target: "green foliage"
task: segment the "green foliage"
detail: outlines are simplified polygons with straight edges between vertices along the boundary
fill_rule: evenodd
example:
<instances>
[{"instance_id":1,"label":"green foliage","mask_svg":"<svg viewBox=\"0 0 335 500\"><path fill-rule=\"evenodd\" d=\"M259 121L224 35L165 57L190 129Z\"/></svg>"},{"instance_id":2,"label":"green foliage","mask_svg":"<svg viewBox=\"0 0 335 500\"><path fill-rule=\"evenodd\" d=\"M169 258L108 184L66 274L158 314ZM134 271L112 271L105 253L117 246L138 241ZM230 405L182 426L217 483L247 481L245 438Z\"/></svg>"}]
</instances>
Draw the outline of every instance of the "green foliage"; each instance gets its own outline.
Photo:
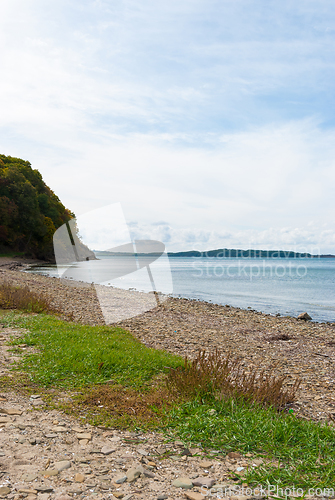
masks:
<instances>
[{"instance_id":1,"label":"green foliage","mask_svg":"<svg viewBox=\"0 0 335 500\"><path fill-rule=\"evenodd\" d=\"M295 486L301 488L321 487L325 488L333 486L333 480L335 476L335 428L326 423L317 423L300 419L294 415L276 411L274 408L263 406L257 403L251 403L242 399L230 398L218 401L213 398L205 402L198 399L175 406L168 416L168 425L178 438L191 445L201 444L204 448L218 450L224 455L231 450L244 453L261 454L264 458L264 464L256 468L250 467L243 476L243 481L251 485L261 484L265 486L267 482L272 485L283 487Z\"/></svg>"},{"instance_id":2,"label":"green foliage","mask_svg":"<svg viewBox=\"0 0 335 500\"><path fill-rule=\"evenodd\" d=\"M65 387L76 387L91 384L101 383L112 378L115 383L122 383L136 388L149 381L155 376L167 371L169 366L176 367L182 362L181 358L163 351L151 349L143 345L128 332L117 327L80 325L63 321L44 314L27 317L14 314L7 316L7 324L29 329L28 333L17 342L37 347L40 352L36 354L29 354L23 359L21 366L29 371L33 377L33 381L47 387L51 385Z\"/></svg>"},{"instance_id":3,"label":"green foliage","mask_svg":"<svg viewBox=\"0 0 335 500\"><path fill-rule=\"evenodd\" d=\"M74 214L67 210L50 188L45 184L40 173L36 169L32 169L30 163L21 159L8 156L0 155L0 252L5 253L9 250L20 251L32 256L42 259L49 259L53 257L52 237L56 229L64 223L74 217Z\"/></svg>"}]
</instances>

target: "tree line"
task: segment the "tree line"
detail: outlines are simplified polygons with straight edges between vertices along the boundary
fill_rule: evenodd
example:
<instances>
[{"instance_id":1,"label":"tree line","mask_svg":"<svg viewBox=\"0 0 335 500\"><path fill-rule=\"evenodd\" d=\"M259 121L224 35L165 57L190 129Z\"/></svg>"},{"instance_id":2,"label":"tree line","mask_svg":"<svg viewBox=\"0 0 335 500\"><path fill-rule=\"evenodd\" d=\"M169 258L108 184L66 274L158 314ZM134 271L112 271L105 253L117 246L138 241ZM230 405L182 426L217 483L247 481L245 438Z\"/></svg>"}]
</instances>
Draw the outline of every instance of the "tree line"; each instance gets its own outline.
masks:
<instances>
[{"instance_id":1,"label":"tree line","mask_svg":"<svg viewBox=\"0 0 335 500\"><path fill-rule=\"evenodd\" d=\"M39 171L32 168L30 162L17 158L0 154L0 252L5 253L9 251L23 252L27 255L40 259L49 260L53 258L53 235L57 228L75 216L70 210L66 209L54 192L45 184Z\"/></svg>"}]
</instances>

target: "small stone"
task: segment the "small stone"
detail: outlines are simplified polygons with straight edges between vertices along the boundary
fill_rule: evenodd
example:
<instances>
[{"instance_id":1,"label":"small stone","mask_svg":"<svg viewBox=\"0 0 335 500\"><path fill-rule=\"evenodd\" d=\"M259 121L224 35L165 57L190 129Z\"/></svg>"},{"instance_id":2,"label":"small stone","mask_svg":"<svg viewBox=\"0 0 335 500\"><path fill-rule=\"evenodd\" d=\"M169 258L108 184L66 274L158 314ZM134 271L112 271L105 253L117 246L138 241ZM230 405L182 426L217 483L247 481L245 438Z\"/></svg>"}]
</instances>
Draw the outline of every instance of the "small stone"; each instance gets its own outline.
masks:
<instances>
[{"instance_id":1,"label":"small stone","mask_svg":"<svg viewBox=\"0 0 335 500\"><path fill-rule=\"evenodd\" d=\"M92 438L92 437L91 433L77 433L76 436L78 439L79 440L91 440Z\"/></svg>"},{"instance_id":2,"label":"small stone","mask_svg":"<svg viewBox=\"0 0 335 500\"><path fill-rule=\"evenodd\" d=\"M56 497L56 499L54 500L72 500L72 497L66 494L63 494L63 495ZM38 497L39 499L41 498L39 497Z\"/></svg>"},{"instance_id":3,"label":"small stone","mask_svg":"<svg viewBox=\"0 0 335 500\"><path fill-rule=\"evenodd\" d=\"M137 452L143 456L148 456L149 454L148 452L142 449L137 449Z\"/></svg>"},{"instance_id":4,"label":"small stone","mask_svg":"<svg viewBox=\"0 0 335 500\"><path fill-rule=\"evenodd\" d=\"M124 483L127 479L127 475L120 475L122 476L118 476L114 481L115 484L120 484Z\"/></svg>"},{"instance_id":5,"label":"small stone","mask_svg":"<svg viewBox=\"0 0 335 500\"><path fill-rule=\"evenodd\" d=\"M68 429L66 427L62 426L57 426L53 428L53 432L59 432L57 433L63 432L67 432Z\"/></svg>"},{"instance_id":6,"label":"small stone","mask_svg":"<svg viewBox=\"0 0 335 500\"><path fill-rule=\"evenodd\" d=\"M202 487L203 486L209 488L210 488L215 484L215 480L207 477L199 477L197 478L192 480L193 485L198 487Z\"/></svg>"},{"instance_id":7,"label":"small stone","mask_svg":"<svg viewBox=\"0 0 335 500\"><path fill-rule=\"evenodd\" d=\"M53 488L49 486L50 487L44 486L36 486L35 488L38 492L45 493L49 493L53 492Z\"/></svg>"},{"instance_id":8,"label":"small stone","mask_svg":"<svg viewBox=\"0 0 335 500\"><path fill-rule=\"evenodd\" d=\"M59 471L56 469L50 469L42 471L41 470L41 475L44 475L42 476L48 477L55 476L59 474Z\"/></svg>"},{"instance_id":9,"label":"small stone","mask_svg":"<svg viewBox=\"0 0 335 500\"><path fill-rule=\"evenodd\" d=\"M157 500L164 500L168 499L168 495L162 494L164 495L159 495L157 498Z\"/></svg>"},{"instance_id":10,"label":"small stone","mask_svg":"<svg viewBox=\"0 0 335 500\"><path fill-rule=\"evenodd\" d=\"M101 453L105 455L108 455L116 451L116 449L111 447L107 445L105 446L101 449Z\"/></svg>"},{"instance_id":11,"label":"small stone","mask_svg":"<svg viewBox=\"0 0 335 500\"><path fill-rule=\"evenodd\" d=\"M21 493L32 494L36 495L38 493L37 490L24 489L20 489L18 490L20 494Z\"/></svg>"},{"instance_id":12,"label":"small stone","mask_svg":"<svg viewBox=\"0 0 335 500\"><path fill-rule=\"evenodd\" d=\"M35 399L37 400L33 400L32 403L35 406L43 405L45 404L43 400L41 399Z\"/></svg>"},{"instance_id":13,"label":"small stone","mask_svg":"<svg viewBox=\"0 0 335 500\"><path fill-rule=\"evenodd\" d=\"M307 321L312 320L312 319L308 313L306 312L299 314L297 318L299 320L303 320Z\"/></svg>"},{"instance_id":14,"label":"small stone","mask_svg":"<svg viewBox=\"0 0 335 500\"><path fill-rule=\"evenodd\" d=\"M37 499L37 495L33 494L29 494L26 496L26 500L35 500Z\"/></svg>"},{"instance_id":15,"label":"small stone","mask_svg":"<svg viewBox=\"0 0 335 500\"><path fill-rule=\"evenodd\" d=\"M26 482L30 482L35 480L37 478L37 474L27 474L23 476L23 480Z\"/></svg>"},{"instance_id":16,"label":"small stone","mask_svg":"<svg viewBox=\"0 0 335 500\"><path fill-rule=\"evenodd\" d=\"M241 454L237 452L229 452L227 455L228 457L233 459L237 459L241 458Z\"/></svg>"},{"instance_id":17,"label":"small stone","mask_svg":"<svg viewBox=\"0 0 335 500\"><path fill-rule=\"evenodd\" d=\"M127 480L128 482L132 482L134 481L140 476L141 472L136 468L131 468L127 471L126 476L127 474Z\"/></svg>"},{"instance_id":18,"label":"small stone","mask_svg":"<svg viewBox=\"0 0 335 500\"><path fill-rule=\"evenodd\" d=\"M64 460L64 461L55 462L54 465L55 469L56 469L60 472L67 469L71 467L71 462L69 461Z\"/></svg>"},{"instance_id":19,"label":"small stone","mask_svg":"<svg viewBox=\"0 0 335 500\"><path fill-rule=\"evenodd\" d=\"M11 422L11 419L8 417L0 417L0 424L3 423L7 423Z\"/></svg>"},{"instance_id":20,"label":"small stone","mask_svg":"<svg viewBox=\"0 0 335 500\"><path fill-rule=\"evenodd\" d=\"M82 429L78 427L72 427L72 431L77 433L81 433L80 434L84 432L83 429Z\"/></svg>"},{"instance_id":21,"label":"small stone","mask_svg":"<svg viewBox=\"0 0 335 500\"><path fill-rule=\"evenodd\" d=\"M1 487L0 488L0 495L6 495L10 493L11 491L11 489L9 487L3 486Z\"/></svg>"},{"instance_id":22,"label":"small stone","mask_svg":"<svg viewBox=\"0 0 335 500\"><path fill-rule=\"evenodd\" d=\"M0 488L0 494L1 496L8 495L11 491L11 489L9 487L3 486L1 487Z\"/></svg>"},{"instance_id":23,"label":"small stone","mask_svg":"<svg viewBox=\"0 0 335 500\"><path fill-rule=\"evenodd\" d=\"M31 394L30 399L37 399L41 397L40 395L32 395Z\"/></svg>"},{"instance_id":24,"label":"small stone","mask_svg":"<svg viewBox=\"0 0 335 500\"><path fill-rule=\"evenodd\" d=\"M124 494L120 492L113 492L113 496L117 498L118 499L122 499L124 496Z\"/></svg>"},{"instance_id":25,"label":"small stone","mask_svg":"<svg viewBox=\"0 0 335 500\"><path fill-rule=\"evenodd\" d=\"M81 483L85 481L85 477L84 475L80 473L76 473L74 477L74 480L77 482Z\"/></svg>"},{"instance_id":26,"label":"small stone","mask_svg":"<svg viewBox=\"0 0 335 500\"><path fill-rule=\"evenodd\" d=\"M186 492L185 495L187 499L192 500L204 500L206 497L203 495L199 493L195 492ZM235 497L234 498L235 500Z\"/></svg>"},{"instance_id":27,"label":"small stone","mask_svg":"<svg viewBox=\"0 0 335 500\"><path fill-rule=\"evenodd\" d=\"M199 466L202 468L207 469L211 467L212 467L212 462L204 460L199 462Z\"/></svg>"},{"instance_id":28,"label":"small stone","mask_svg":"<svg viewBox=\"0 0 335 500\"><path fill-rule=\"evenodd\" d=\"M22 415L23 411L18 409L12 408L6 408L8 409L1 408L0 411L0 413L3 413L9 415Z\"/></svg>"},{"instance_id":29,"label":"small stone","mask_svg":"<svg viewBox=\"0 0 335 500\"><path fill-rule=\"evenodd\" d=\"M55 434L45 434L46 439L47 438L51 438L49 439L54 438L55 438L59 435Z\"/></svg>"},{"instance_id":30,"label":"small stone","mask_svg":"<svg viewBox=\"0 0 335 500\"><path fill-rule=\"evenodd\" d=\"M28 441L31 445L35 445L36 443L36 439L32 437L28 439Z\"/></svg>"},{"instance_id":31,"label":"small stone","mask_svg":"<svg viewBox=\"0 0 335 500\"><path fill-rule=\"evenodd\" d=\"M82 446L86 446L89 442L89 440L87 439L81 439L80 441L79 439L79 444Z\"/></svg>"},{"instance_id":32,"label":"small stone","mask_svg":"<svg viewBox=\"0 0 335 500\"><path fill-rule=\"evenodd\" d=\"M192 489L193 485L192 481L189 478L185 477L181 477L176 479L172 482L172 485L179 488L188 489Z\"/></svg>"}]
</instances>

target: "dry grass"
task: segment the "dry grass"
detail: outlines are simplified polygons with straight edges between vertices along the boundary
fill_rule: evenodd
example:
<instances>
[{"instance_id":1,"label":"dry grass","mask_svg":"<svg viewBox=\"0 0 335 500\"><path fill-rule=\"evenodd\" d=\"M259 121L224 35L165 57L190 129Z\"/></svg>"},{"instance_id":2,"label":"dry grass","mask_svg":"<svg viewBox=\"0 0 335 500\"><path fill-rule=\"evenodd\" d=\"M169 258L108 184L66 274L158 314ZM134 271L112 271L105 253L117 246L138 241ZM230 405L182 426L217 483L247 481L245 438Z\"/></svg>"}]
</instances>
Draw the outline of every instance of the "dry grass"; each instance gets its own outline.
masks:
<instances>
[{"instance_id":1,"label":"dry grass","mask_svg":"<svg viewBox=\"0 0 335 500\"><path fill-rule=\"evenodd\" d=\"M38 293L31 291L27 286L21 287L14 286L7 282L2 282L0 285L0 308L5 309L17 309L29 312L39 313L44 312L55 312L51 305L50 300L46 297Z\"/></svg>"},{"instance_id":2,"label":"dry grass","mask_svg":"<svg viewBox=\"0 0 335 500\"><path fill-rule=\"evenodd\" d=\"M288 404L294 401L301 380L296 381L291 387L285 387L286 377L276 377L263 371L259 371L253 368L246 371L240 360L229 355L223 355L217 350L213 353L208 354L202 350L193 361L185 358L183 367L171 368L167 378L167 388L173 394L204 397L213 396L219 399L230 397L243 399L273 406L279 409L283 409Z\"/></svg>"},{"instance_id":3,"label":"dry grass","mask_svg":"<svg viewBox=\"0 0 335 500\"><path fill-rule=\"evenodd\" d=\"M83 409L91 415L92 421L96 424L101 424L123 428L130 427L144 427L148 428L157 426L161 421L162 411L168 409L173 404L174 400L164 387L152 388L151 390L141 392L135 389L118 385L111 386L107 385L103 385L95 387L81 399L81 405Z\"/></svg>"}]
</instances>

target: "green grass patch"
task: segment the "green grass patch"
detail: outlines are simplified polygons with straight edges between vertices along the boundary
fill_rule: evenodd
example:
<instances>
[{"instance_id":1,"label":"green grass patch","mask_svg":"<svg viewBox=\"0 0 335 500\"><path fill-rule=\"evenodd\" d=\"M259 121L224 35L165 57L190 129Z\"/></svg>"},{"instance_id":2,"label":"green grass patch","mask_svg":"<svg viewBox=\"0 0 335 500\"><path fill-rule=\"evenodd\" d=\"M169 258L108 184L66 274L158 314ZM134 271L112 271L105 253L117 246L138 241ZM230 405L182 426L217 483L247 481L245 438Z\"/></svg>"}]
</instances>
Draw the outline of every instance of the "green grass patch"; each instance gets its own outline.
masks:
<instances>
[{"instance_id":1,"label":"green grass patch","mask_svg":"<svg viewBox=\"0 0 335 500\"><path fill-rule=\"evenodd\" d=\"M59 320L55 316L42 314L36 315L24 315L17 313L11 313L1 319L8 326L24 328L29 331L18 339L11 340L13 345L25 343L29 346L34 346L39 352L23 354L21 361L16 365L19 370L27 370L30 374L32 382L37 383L45 387L73 388L88 385L100 384L112 379L115 384L120 384L132 387L141 387L151 381L155 376L168 371L168 367L176 367L182 363L182 359L166 352L152 349L143 345L128 332L120 328L107 326L88 326Z\"/></svg>"},{"instance_id":2,"label":"green grass patch","mask_svg":"<svg viewBox=\"0 0 335 500\"><path fill-rule=\"evenodd\" d=\"M202 443L203 448L221 450L224 454L230 451L238 451L243 454L248 453L258 454L268 458L262 466L255 468L250 468L247 473L243 475L243 479L249 484L266 486L267 482L272 485L280 485L280 487L294 486L302 488L330 488L334 485L335 473L335 429L326 423L318 423L301 419L292 414L280 413L273 408L231 399L220 401L192 401L173 408L168 415L168 425L179 438L190 444Z\"/></svg>"},{"instance_id":3,"label":"green grass patch","mask_svg":"<svg viewBox=\"0 0 335 500\"><path fill-rule=\"evenodd\" d=\"M41 314L36 315L11 312L1 317L1 322L7 326L26 329L20 338L11 339L12 347L15 351L21 350L21 360L14 366L28 375L17 373L29 392L28 376L35 392L39 386L43 395L50 395L50 403L82 419L97 424L146 429L164 429L171 438L177 438L189 445L200 445L210 455L210 450L219 450L219 456L231 451L261 456L265 462L257 468L250 467L241 474L240 480L252 486L272 484L284 488L332 488L335 477L335 429L329 424L303 420L264 404L248 402L240 398L227 397L219 400L209 394L202 398L192 396L187 402L169 397L163 382L169 367L176 368L183 365L183 359L165 352L145 347L128 332L117 327L101 326L94 327L67 322L50 315ZM23 353L19 345L23 343L34 348L35 352ZM59 397L61 393L69 396L61 401ZM170 405L164 407L164 400ZM8 383L16 384L14 379Z\"/></svg>"}]
</instances>

